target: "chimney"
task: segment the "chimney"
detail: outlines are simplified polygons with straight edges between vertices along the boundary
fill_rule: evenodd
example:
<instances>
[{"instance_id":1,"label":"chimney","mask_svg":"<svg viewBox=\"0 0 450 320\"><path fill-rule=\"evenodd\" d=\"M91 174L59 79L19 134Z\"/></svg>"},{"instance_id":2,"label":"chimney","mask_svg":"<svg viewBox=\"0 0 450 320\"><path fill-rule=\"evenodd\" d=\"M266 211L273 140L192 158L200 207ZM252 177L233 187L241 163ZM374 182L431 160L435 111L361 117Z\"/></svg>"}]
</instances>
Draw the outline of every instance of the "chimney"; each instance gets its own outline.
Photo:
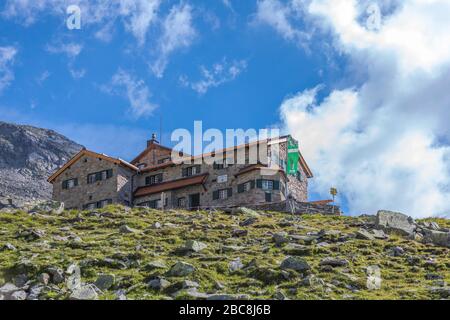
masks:
<instances>
[{"instance_id":1,"label":"chimney","mask_svg":"<svg viewBox=\"0 0 450 320\"><path fill-rule=\"evenodd\" d=\"M152 136L151 140L148 140L147 143L147 147L149 147L154 144L159 144L159 140L158 142L156 133L153 133Z\"/></svg>"}]
</instances>

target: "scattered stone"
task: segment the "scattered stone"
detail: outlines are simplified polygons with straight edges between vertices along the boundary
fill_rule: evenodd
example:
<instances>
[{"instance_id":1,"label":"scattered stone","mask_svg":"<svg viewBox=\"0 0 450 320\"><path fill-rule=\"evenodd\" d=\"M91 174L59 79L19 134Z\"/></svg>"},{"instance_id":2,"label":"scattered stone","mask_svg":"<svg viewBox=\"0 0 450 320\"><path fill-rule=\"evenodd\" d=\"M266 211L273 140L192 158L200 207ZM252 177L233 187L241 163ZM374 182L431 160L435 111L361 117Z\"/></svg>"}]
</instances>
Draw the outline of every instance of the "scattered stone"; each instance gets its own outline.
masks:
<instances>
[{"instance_id":1,"label":"scattered stone","mask_svg":"<svg viewBox=\"0 0 450 320\"><path fill-rule=\"evenodd\" d=\"M308 263L304 260L300 258L296 257L288 257L281 263L280 268L283 269L287 269L294 270L300 272L302 272L307 271L311 269Z\"/></svg>"},{"instance_id":2,"label":"scattered stone","mask_svg":"<svg viewBox=\"0 0 450 320\"><path fill-rule=\"evenodd\" d=\"M51 281L55 284L59 284L63 282L64 282L65 278L64 277L64 273L62 269L54 267L49 267L47 270L47 271L51 276Z\"/></svg>"},{"instance_id":3,"label":"scattered stone","mask_svg":"<svg viewBox=\"0 0 450 320\"><path fill-rule=\"evenodd\" d=\"M398 233L402 235L408 236L412 236L416 228L414 220L410 217L401 213L393 212L389 211L380 210L377 214L375 225L379 228L383 229L386 232L393 232Z\"/></svg>"},{"instance_id":4,"label":"scattered stone","mask_svg":"<svg viewBox=\"0 0 450 320\"><path fill-rule=\"evenodd\" d=\"M349 265L349 261L345 259L334 258L330 257L325 257L327 258L322 259L319 263L320 266L324 266L339 267L347 266Z\"/></svg>"},{"instance_id":5,"label":"scattered stone","mask_svg":"<svg viewBox=\"0 0 450 320\"><path fill-rule=\"evenodd\" d=\"M288 234L285 232L278 232L280 233L276 233L273 235L273 239L277 246L290 242L289 241Z\"/></svg>"},{"instance_id":6,"label":"scattered stone","mask_svg":"<svg viewBox=\"0 0 450 320\"><path fill-rule=\"evenodd\" d=\"M389 236L382 230L375 229L371 231L373 235L374 238L376 239L385 240L389 238Z\"/></svg>"},{"instance_id":7,"label":"scattered stone","mask_svg":"<svg viewBox=\"0 0 450 320\"><path fill-rule=\"evenodd\" d=\"M102 274L100 275L99 275L95 283L95 286L101 290L109 290L115 283L115 276L112 274Z\"/></svg>"},{"instance_id":8,"label":"scattered stone","mask_svg":"<svg viewBox=\"0 0 450 320\"><path fill-rule=\"evenodd\" d=\"M162 227L161 223L157 222L155 222L152 226L153 229L161 229Z\"/></svg>"},{"instance_id":9,"label":"scattered stone","mask_svg":"<svg viewBox=\"0 0 450 320\"><path fill-rule=\"evenodd\" d=\"M130 234L138 232L134 229L133 229L126 225L124 225L119 228L119 232L123 234Z\"/></svg>"},{"instance_id":10,"label":"scattered stone","mask_svg":"<svg viewBox=\"0 0 450 320\"><path fill-rule=\"evenodd\" d=\"M321 286L325 285L325 282L321 279L316 276L311 274L312 275L308 275L300 281L299 285L301 286L310 287L317 286Z\"/></svg>"},{"instance_id":11,"label":"scattered stone","mask_svg":"<svg viewBox=\"0 0 450 320\"><path fill-rule=\"evenodd\" d=\"M27 299L28 300L39 300L39 298L41 294L45 287L42 285L38 284L33 286L29 289L29 293Z\"/></svg>"},{"instance_id":12,"label":"scattered stone","mask_svg":"<svg viewBox=\"0 0 450 320\"><path fill-rule=\"evenodd\" d=\"M196 289L200 286L197 282L188 280L184 280L174 283L174 284L167 287L164 291L169 294L174 294L176 295L182 290L195 288Z\"/></svg>"},{"instance_id":13,"label":"scattered stone","mask_svg":"<svg viewBox=\"0 0 450 320\"><path fill-rule=\"evenodd\" d=\"M26 285L26 284L29 280L28 276L25 274L18 274L20 275L16 275L13 279L14 284L18 287L22 287Z\"/></svg>"},{"instance_id":14,"label":"scattered stone","mask_svg":"<svg viewBox=\"0 0 450 320\"><path fill-rule=\"evenodd\" d=\"M257 222L258 219L255 217L251 217L247 219L239 224L242 228L243 227L249 226Z\"/></svg>"},{"instance_id":15,"label":"scattered stone","mask_svg":"<svg viewBox=\"0 0 450 320\"><path fill-rule=\"evenodd\" d=\"M236 229L232 231L232 236L235 237L243 237L248 235L248 231L246 230L238 229Z\"/></svg>"},{"instance_id":16,"label":"scattered stone","mask_svg":"<svg viewBox=\"0 0 450 320\"><path fill-rule=\"evenodd\" d=\"M20 288L11 283L7 283L1 287L0 288L0 295L4 297L2 298L5 300L13 300L12 296L15 292L20 291ZM14 299L14 300L18 300L16 299Z\"/></svg>"},{"instance_id":17,"label":"scattered stone","mask_svg":"<svg viewBox=\"0 0 450 320\"><path fill-rule=\"evenodd\" d=\"M225 245L227 246L222 246L221 248L223 252L239 252L245 249L246 248L241 246Z\"/></svg>"},{"instance_id":18,"label":"scattered stone","mask_svg":"<svg viewBox=\"0 0 450 320\"><path fill-rule=\"evenodd\" d=\"M260 214L259 214L255 211L254 210L243 207L241 207L239 208L233 209L232 212L233 215L248 215L248 216L257 218L260 217Z\"/></svg>"},{"instance_id":19,"label":"scattered stone","mask_svg":"<svg viewBox=\"0 0 450 320\"><path fill-rule=\"evenodd\" d=\"M359 229L355 234L357 239L366 240L374 241L375 239L374 235L373 235L368 231L364 229Z\"/></svg>"},{"instance_id":20,"label":"scattered stone","mask_svg":"<svg viewBox=\"0 0 450 320\"><path fill-rule=\"evenodd\" d=\"M78 265L74 264L73 264L68 267L68 268L66 272L69 276L66 281L66 285L68 289L73 291L81 288L81 271Z\"/></svg>"},{"instance_id":21,"label":"scattered stone","mask_svg":"<svg viewBox=\"0 0 450 320\"><path fill-rule=\"evenodd\" d=\"M391 248L389 255L394 256L392 257L397 257L404 256L405 252L403 248L398 246L396 247Z\"/></svg>"},{"instance_id":22,"label":"scattered stone","mask_svg":"<svg viewBox=\"0 0 450 320\"><path fill-rule=\"evenodd\" d=\"M274 299L277 300L283 301L285 300L289 300L283 292L279 291L277 291L273 296Z\"/></svg>"},{"instance_id":23,"label":"scattered stone","mask_svg":"<svg viewBox=\"0 0 450 320\"><path fill-rule=\"evenodd\" d=\"M310 246L301 245L293 243L288 243L283 249L283 250L287 255L300 256L308 256L312 254L313 250Z\"/></svg>"},{"instance_id":24,"label":"scattered stone","mask_svg":"<svg viewBox=\"0 0 450 320\"><path fill-rule=\"evenodd\" d=\"M240 258L237 258L229 263L229 270L232 272L234 272L242 269L244 266Z\"/></svg>"},{"instance_id":25,"label":"scattered stone","mask_svg":"<svg viewBox=\"0 0 450 320\"><path fill-rule=\"evenodd\" d=\"M37 280L39 280L37 281L44 285L48 285L48 284L50 280L50 275L46 273L42 273L38 276Z\"/></svg>"},{"instance_id":26,"label":"scattered stone","mask_svg":"<svg viewBox=\"0 0 450 320\"><path fill-rule=\"evenodd\" d=\"M443 276L437 274L431 273L427 273L425 276L426 280L442 280L443 278Z\"/></svg>"},{"instance_id":27,"label":"scattered stone","mask_svg":"<svg viewBox=\"0 0 450 320\"><path fill-rule=\"evenodd\" d=\"M124 301L127 300L126 291L122 289L119 290L115 292L116 300Z\"/></svg>"},{"instance_id":28,"label":"scattered stone","mask_svg":"<svg viewBox=\"0 0 450 320\"><path fill-rule=\"evenodd\" d=\"M240 295L221 294L212 294L214 295L210 295L205 299L208 300L218 301L237 300L250 300L250 296L244 294Z\"/></svg>"},{"instance_id":29,"label":"scattered stone","mask_svg":"<svg viewBox=\"0 0 450 320\"><path fill-rule=\"evenodd\" d=\"M186 276L192 273L196 270L194 266L190 264L181 261L174 264L170 270L169 269L168 275L171 276L179 277Z\"/></svg>"},{"instance_id":30,"label":"scattered stone","mask_svg":"<svg viewBox=\"0 0 450 320\"><path fill-rule=\"evenodd\" d=\"M165 289L171 285L171 283L165 279L161 277L158 277L154 279L150 281L149 280L148 286L152 289L160 291Z\"/></svg>"},{"instance_id":31,"label":"scattered stone","mask_svg":"<svg viewBox=\"0 0 450 320\"><path fill-rule=\"evenodd\" d=\"M15 251L17 250L15 246L10 243L6 243L1 249L0 251L7 251L7 250L11 251Z\"/></svg>"},{"instance_id":32,"label":"scattered stone","mask_svg":"<svg viewBox=\"0 0 450 320\"><path fill-rule=\"evenodd\" d=\"M155 269L163 269L167 268L167 266L163 261L159 260L155 260L150 262L144 267L145 270L150 271L154 270Z\"/></svg>"},{"instance_id":33,"label":"scattered stone","mask_svg":"<svg viewBox=\"0 0 450 320\"><path fill-rule=\"evenodd\" d=\"M448 299L450 296L450 287L431 287L430 290L431 293L439 296L444 299Z\"/></svg>"},{"instance_id":34,"label":"scattered stone","mask_svg":"<svg viewBox=\"0 0 450 320\"><path fill-rule=\"evenodd\" d=\"M183 245L185 246L181 249L184 251L185 251L199 252L207 248L207 245L201 242L194 240L189 240Z\"/></svg>"},{"instance_id":35,"label":"scattered stone","mask_svg":"<svg viewBox=\"0 0 450 320\"><path fill-rule=\"evenodd\" d=\"M381 272L379 266L375 265L373 265L366 268L367 277L366 286L368 290L377 290L381 289L381 283L382 281L381 276Z\"/></svg>"},{"instance_id":36,"label":"scattered stone","mask_svg":"<svg viewBox=\"0 0 450 320\"><path fill-rule=\"evenodd\" d=\"M73 290L69 297L70 300L96 300L98 297L97 291L95 286L91 285L83 285Z\"/></svg>"},{"instance_id":37,"label":"scattered stone","mask_svg":"<svg viewBox=\"0 0 450 320\"><path fill-rule=\"evenodd\" d=\"M27 298L27 293L23 290L18 290L20 291L16 291L10 295L10 300L26 300Z\"/></svg>"}]
</instances>

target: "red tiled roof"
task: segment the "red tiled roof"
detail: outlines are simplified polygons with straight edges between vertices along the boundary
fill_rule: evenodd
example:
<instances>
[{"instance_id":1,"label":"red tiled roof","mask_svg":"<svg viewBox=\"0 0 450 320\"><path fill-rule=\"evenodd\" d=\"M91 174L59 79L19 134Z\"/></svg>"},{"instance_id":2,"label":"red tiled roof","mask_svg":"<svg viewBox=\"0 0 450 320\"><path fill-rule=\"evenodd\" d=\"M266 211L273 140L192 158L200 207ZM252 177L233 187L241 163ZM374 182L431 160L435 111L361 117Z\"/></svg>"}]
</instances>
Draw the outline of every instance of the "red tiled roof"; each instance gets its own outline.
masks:
<instances>
[{"instance_id":1,"label":"red tiled roof","mask_svg":"<svg viewBox=\"0 0 450 320\"><path fill-rule=\"evenodd\" d=\"M209 174L202 174L204 175L199 175L187 178L180 179L145 187L141 187L136 190L134 194L135 197L140 197L158 193L170 190L178 189L189 186L204 184Z\"/></svg>"}]
</instances>

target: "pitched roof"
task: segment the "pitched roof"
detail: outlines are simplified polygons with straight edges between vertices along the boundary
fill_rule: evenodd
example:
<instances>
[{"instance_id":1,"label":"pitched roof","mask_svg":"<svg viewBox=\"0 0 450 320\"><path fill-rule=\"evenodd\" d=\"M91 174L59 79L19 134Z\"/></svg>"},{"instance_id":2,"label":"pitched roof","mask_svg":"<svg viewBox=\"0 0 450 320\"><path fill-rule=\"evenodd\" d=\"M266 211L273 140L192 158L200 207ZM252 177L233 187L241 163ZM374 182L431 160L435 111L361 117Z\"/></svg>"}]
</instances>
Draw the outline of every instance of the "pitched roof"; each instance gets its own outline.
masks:
<instances>
[{"instance_id":1,"label":"pitched roof","mask_svg":"<svg viewBox=\"0 0 450 320\"><path fill-rule=\"evenodd\" d=\"M140 197L149 195L163 192L165 191L178 189L183 188L189 186L204 184L209 174L204 174L186 178L180 179L167 182L145 187L141 187L136 190L134 194L135 197Z\"/></svg>"},{"instance_id":2,"label":"pitched roof","mask_svg":"<svg viewBox=\"0 0 450 320\"><path fill-rule=\"evenodd\" d=\"M81 157L86 155L89 156L102 159L109 162L126 167L134 171L140 171L137 167L131 164L126 161L119 158L115 158L108 156L104 154L100 154L86 149L83 149L73 157L65 164L49 177L47 181L51 183L61 174L68 168L79 160Z\"/></svg>"},{"instance_id":3,"label":"pitched roof","mask_svg":"<svg viewBox=\"0 0 450 320\"><path fill-rule=\"evenodd\" d=\"M151 151L157 149L161 149L163 150L172 152L172 149L161 145L157 143L152 143L154 142L150 143L146 149L139 154L136 158L131 161L132 164L137 164L141 158Z\"/></svg>"}]
</instances>

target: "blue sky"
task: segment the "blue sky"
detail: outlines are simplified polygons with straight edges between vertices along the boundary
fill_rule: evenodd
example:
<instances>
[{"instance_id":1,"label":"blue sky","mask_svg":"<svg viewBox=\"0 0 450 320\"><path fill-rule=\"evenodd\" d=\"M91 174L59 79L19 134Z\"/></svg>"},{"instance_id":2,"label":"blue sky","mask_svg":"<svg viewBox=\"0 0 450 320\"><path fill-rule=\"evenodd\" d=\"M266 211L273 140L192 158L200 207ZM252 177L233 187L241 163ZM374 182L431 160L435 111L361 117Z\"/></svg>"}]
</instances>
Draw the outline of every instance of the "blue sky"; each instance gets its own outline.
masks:
<instances>
[{"instance_id":1,"label":"blue sky","mask_svg":"<svg viewBox=\"0 0 450 320\"><path fill-rule=\"evenodd\" d=\"M432 3L422 0L217 0L213 1L193 0L3 0L0 5L0 120L29 124L54 129L91 149L130 160L143 149L152 132L159 132L161 114L163 118L163 143L170 146L170 133L177 128L193 129L194 120L202 120L204 129L259 129L275 126L299 139L301 149L315 176L310 188L313 200L328 198L329 187L336 186L340 192L338 200L351 213L372 213L381 208L402 211L418 217L431 215L448 216L450 212L450 133L448 126L450 95L447 85L450 80L450 3L446 0L436 0ZM81 30L70 30L66 27L67 7L74 4L81 8Z\"/></svg>"},{"instance_id":2,"label":"blue sky","mask_svg":"<svg viewBox=\"0 0 450 320\"><path fill-rule=\"evenodd\" d=\"M107 42L97 39L95 34L101 25L86 25L82 14L82 30L68 30L65 26L66 16L40 13L32 25L24 25L21 17L4 17L0 20L1 46L12 45L18 49L14 63L14 79L1 95L0 104L4 113L3 119L30 123L56 129L90 148L129 159L139 151L153 130L159 133L159 116L163 116L164 143L170 144L169 135L176 128L192 129L194 120L202 120L205 128L263 128L279 123L279 105L286 96L319 83L335 82L339 78L340 68L327 68L327 57L319 50L306 53L299 45L283 40L269 27L257 22L254 16L257 9L257 3L253 1L234 1L228 6L222 1L192 1L181 3L189 6L195 35L188 46L176 50L169 56L167 66L162 77L157 77L151 69L152 63L158 59L158 53L154 50L161 32L157 27L150 28L144 44L140 46L137 39L125 27L123 22L115 20L111 39ZM112 79L121 70L136 82L140 82L150 92L147 101L156 107L152 113L136 117L130 110L130 102L124 88L112 88ZM237 65L240 73L233 77L223 74L219 75L217 81L224 81L216 87L210 87L200 92L183 84L183 79L193 82L202 80L201 67L211 70L215 63L227 68ZM93 134L102 134L96 131L95 126L120 127L121 132L128 129L137 134L142 134L140 142L134 136L128 146L117 145L108 137L91 139ZM161 5L158 13L162 20L179 1L168 1ZM80 46L80 52L75 56L63 52L63 46ZM72 76L71 70L85 75ZM88 135L77 130L88 130ZM317 48L323 47L319 41Z\"/></svg>"}]
</instances>

